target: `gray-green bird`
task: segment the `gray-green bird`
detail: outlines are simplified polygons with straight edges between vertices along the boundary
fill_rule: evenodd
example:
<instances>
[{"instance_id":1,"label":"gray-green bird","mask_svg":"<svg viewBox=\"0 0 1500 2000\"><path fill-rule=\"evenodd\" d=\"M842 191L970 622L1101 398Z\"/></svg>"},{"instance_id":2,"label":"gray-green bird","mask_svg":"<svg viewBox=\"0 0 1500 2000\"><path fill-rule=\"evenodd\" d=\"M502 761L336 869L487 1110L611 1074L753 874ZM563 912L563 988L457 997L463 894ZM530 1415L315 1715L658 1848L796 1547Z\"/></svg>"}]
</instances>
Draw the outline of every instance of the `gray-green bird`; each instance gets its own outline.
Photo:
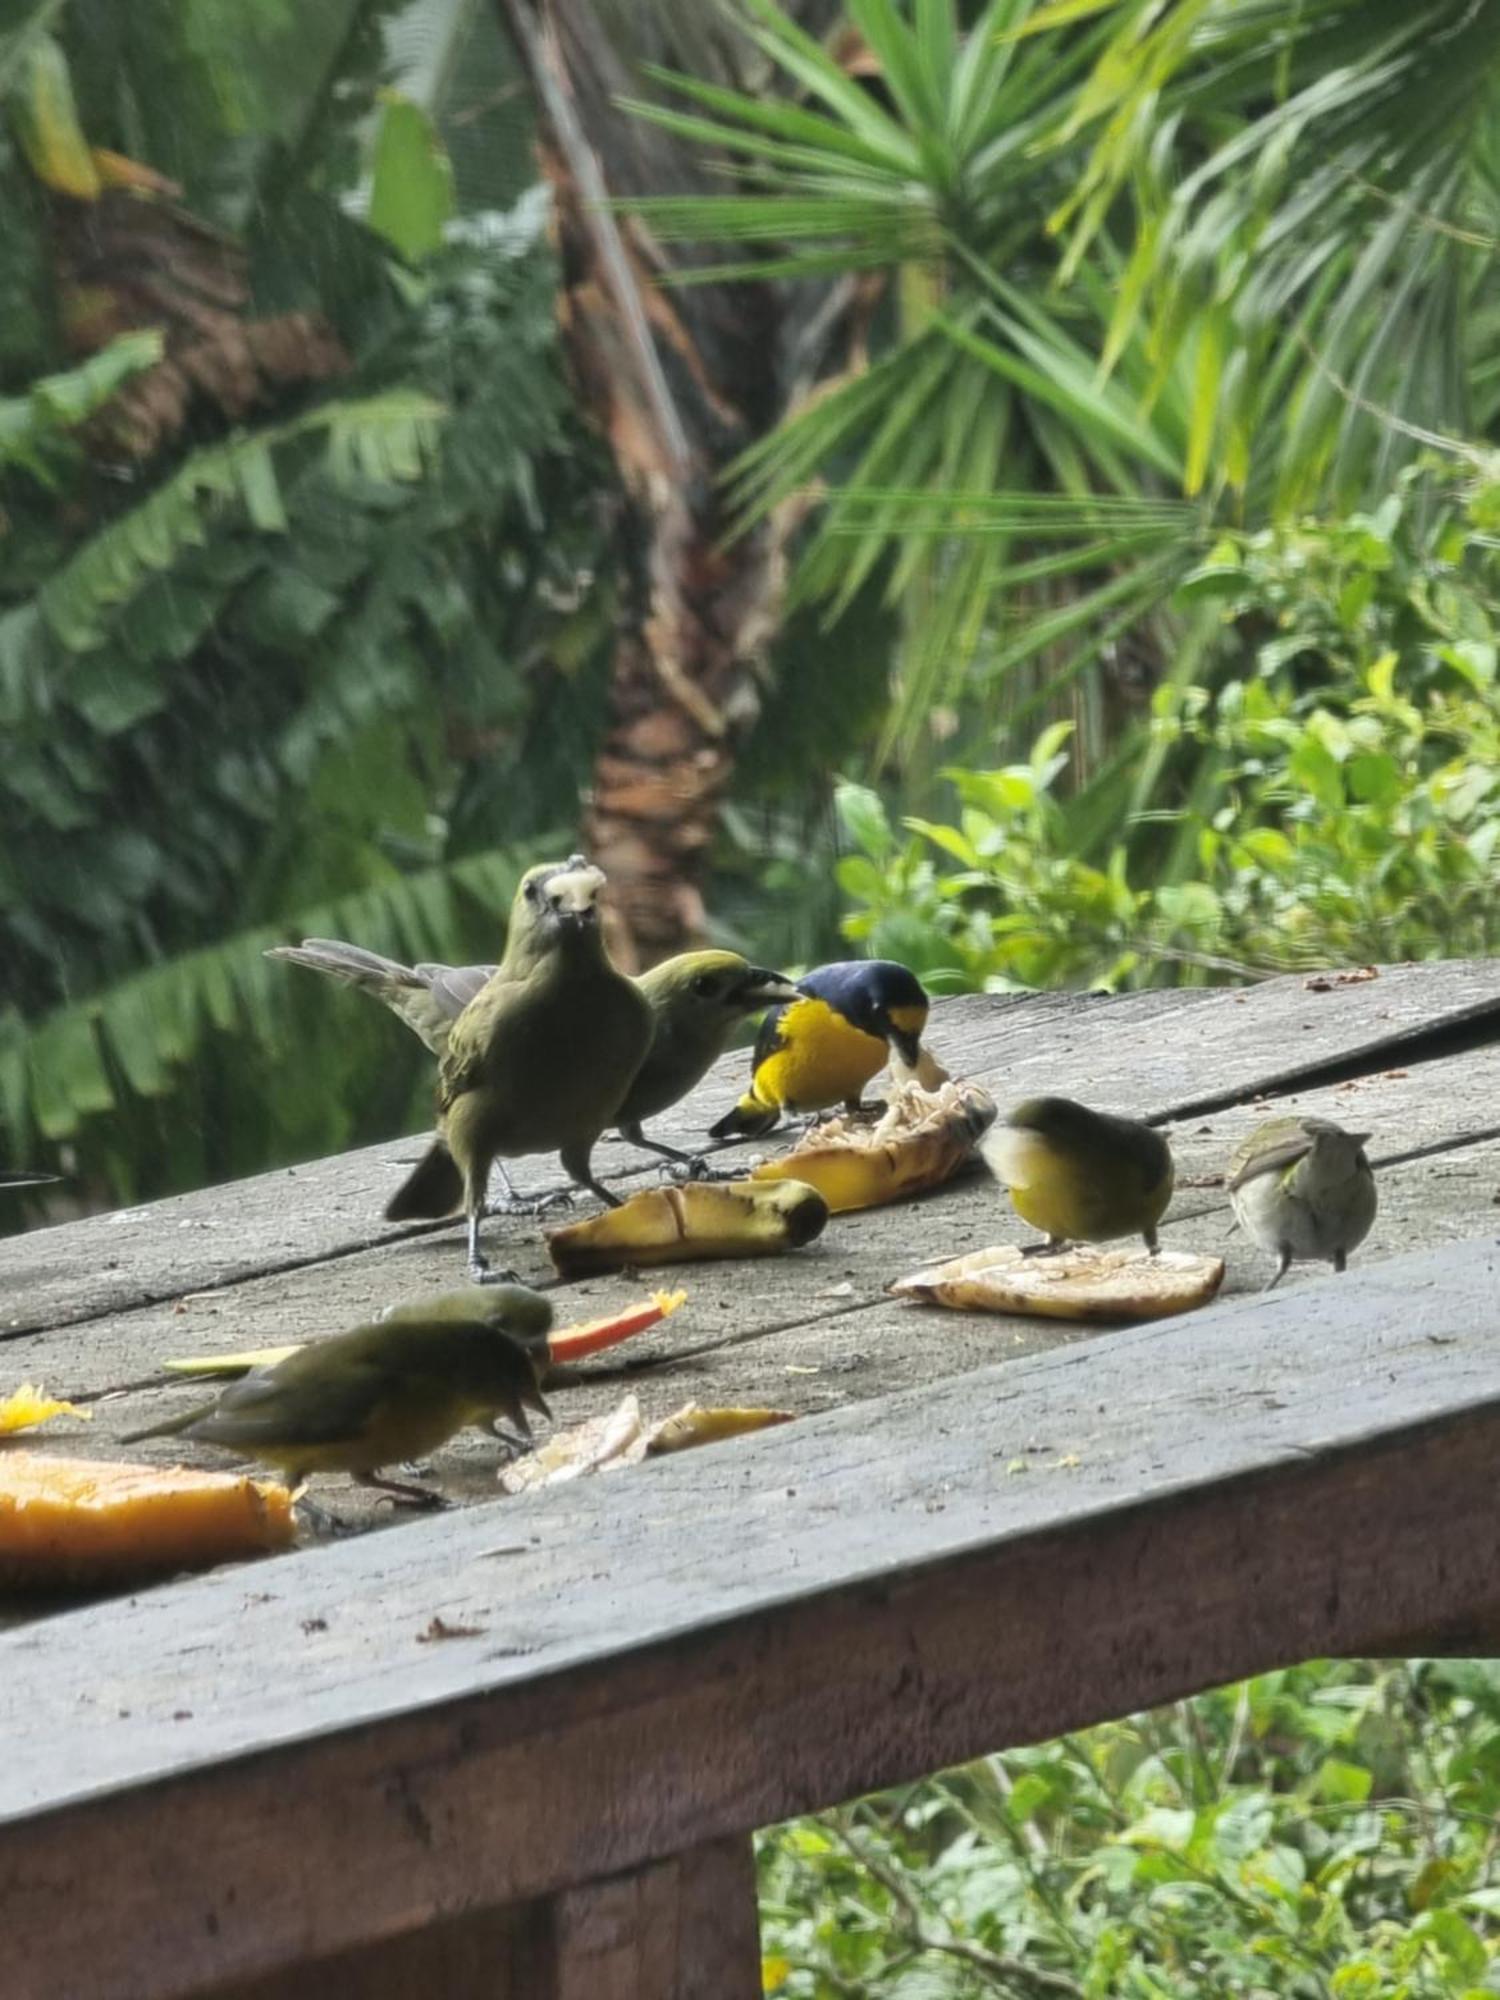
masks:
<instances>
[{"instance_id":1,"label":"gray-green bird","mask_svg":"<svg viewBox=\"0 0 1500 2000\"><path fill-rule=\"evenodd\" d=\"M1281 1117L1261 1123L1231 1155L1227 1185L1236 1219L1257 1247L1276 1253L1278 1267L1265 1289L1274 1288L1294 1261L1330 1261L1337 1272L1344 1272L1348 1254L1364 1240L1372 1225L1378 1204L1374 1176L1364 1148L1371 1134L1349 1132L1334 1122L1318 1118Z\"/></svg>"},{"instance_id":2,"label":"gray-green bird","mask_svg":"<svg viewBox=\"0 0 1500 2000\"><path fill-rule=\"evenodd\" d=\"M489 1172L495 1159L556 1151L568 1176L612 1206L619 1202L591 1173L591 1152L601 1133L613 1124L651 1044L655 1023L645 995L612 965L604 949L596 900L606 878L578 854L561 864L541 864L525 874L513 902L504 960L451 1026L440 1064L438 1090L439 1136L385 1209L390 1220L446 1216L462 1203L469 1220L470 1273L483 1282L489 1271L478 1244Z\"/></svg>"},{"instance_id":3,"label":"gray-green bird","mask_svg":"<svg viewBox=\"0 0 1500 2000\"><path fill-rule=\"evenodd\" d=\"M702 1162L643 1133L642 1124L678 1103L702 1080L743 1021L766 1007L797 998L794 983L729 951L703 950L676 955L638 976L635 982L653 1010L653 1043L615 1118L616 1127L629 1142L702 1172ZM494 966L453 967L430 962L408 967L354 945L310 937L297 946L273 947L266 956L313 969L372 994L399 1016L435 1054L442 1056L452 1024L496 971Z\"/></svg>"},{"instance_id":4,"label":"gray-green bird","mask_svg":"<svg viewBox=\"0 0 1500 2000\"><path fill-rule=\"evenodd\" d=\"M1048 1242L1036 1249L1059 1249L1071 1241L1101 1242L1139 1232L1153 1255L1158 1247L1157 1226L1170 1201L1174 1182L1174 1165L1168 1143L1160 1133L1137 1121L1093 1110L1066 1098L1048 1096L1020 1102L978 1142L994 1175L1008 1188L1020 1217L1046 1233Z\"/></svg>"},{"instance_id":5,"label":"gray-green bird","mask_svg":"<svg viewBox=\"0 0 1500 2000\"><path fill-rule=\"evenodd\" d=\"M531 1437L526 1408L551 1416L539 1387L552 1315L548 1299L523 1285L499 1285L426 1298L338 1336L307 1345L272 1367L256 1369L226 1388L214 1402L121 1438L124 1444L169 1435L222 1447L273 1465L294 1488L313 1472L348 1472L359 1483L421 1505L442 1504L434 1493L379 1476L381 1467L422 1457L469 1425L479 1425L511 1444L498 1423L503 1416L526 1442Z\"/></svg>"}]
</instances>

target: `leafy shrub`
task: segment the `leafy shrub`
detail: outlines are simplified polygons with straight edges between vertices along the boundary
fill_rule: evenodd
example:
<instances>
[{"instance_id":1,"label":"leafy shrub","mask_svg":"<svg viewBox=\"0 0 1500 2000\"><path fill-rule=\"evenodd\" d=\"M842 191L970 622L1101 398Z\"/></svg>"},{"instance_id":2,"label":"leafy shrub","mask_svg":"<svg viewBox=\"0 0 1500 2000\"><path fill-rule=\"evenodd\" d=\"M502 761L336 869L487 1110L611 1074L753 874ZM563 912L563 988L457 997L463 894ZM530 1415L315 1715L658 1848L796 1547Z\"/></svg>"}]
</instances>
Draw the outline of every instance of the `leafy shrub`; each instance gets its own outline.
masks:
<instances>
[{"instance_id":1,"label":"leafy shrub","mask_svg":"<svg viewBox=\"0 0 1500 2000\"><path fill-rule=\"evenodd\" d=\"M1023 2000L1175 2000L1192 1993L1251 2000L1479 2000L1500 1990L1500 1884L1494 1824L1500 1804L1500 1664L1419 1660L1403 1664L1322 1663L1274 1673L1168 1708L967 1766L914 1788L770 1831L759 1843L766 1992L794 2000L876 1995L896 2000L972 2000L997 1993Z\"/></svg>"},{"instance_id":2,"label":"leafy shrub","mask_svg":"<svg viewBox=\"0 0 1500 2000\"><path fill-rule=\"evenodd\" d=\"M854 905L843 928L873 951L908 957L940 986L1034 987L1086 981L1109 987L1331 963L1490 953L1500 942L1500 685L1500 571L1493 531L1500 514L1500 485L1478 480L1456 497L1429 466L1408 477L1377 513L1224 538L1185 586L1188 597L1221 599L1226 627L1215 674L1202 684L1162 683L1138 756L1151 784L1122 823L1101 813L1097 787L1065 796L1067 724L1044 730L1026 761L987 771L949 770L961 809L947 824L907 817L898 835L873 791L845 785L838 804L857 851L840 863L840 883Z\"/></svg>"}]
</instances>

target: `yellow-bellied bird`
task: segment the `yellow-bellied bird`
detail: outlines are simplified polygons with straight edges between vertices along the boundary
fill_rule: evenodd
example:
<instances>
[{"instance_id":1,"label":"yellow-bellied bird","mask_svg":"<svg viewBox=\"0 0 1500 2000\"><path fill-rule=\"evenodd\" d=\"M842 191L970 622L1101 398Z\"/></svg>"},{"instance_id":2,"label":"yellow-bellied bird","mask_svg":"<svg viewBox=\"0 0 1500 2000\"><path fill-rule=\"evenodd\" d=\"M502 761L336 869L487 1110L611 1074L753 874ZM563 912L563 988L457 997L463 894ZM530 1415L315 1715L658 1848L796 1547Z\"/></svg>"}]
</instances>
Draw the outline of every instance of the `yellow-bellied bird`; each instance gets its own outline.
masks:
<instances>
[{"instance_id":1,"label":"yellow-bellied bird","mask_svg":"<svg viewBox=\"0 0 1500 2000\"><path fill-rule=\"evenodd\" d=\"M380 1476L380 1468L421 1457L472 1424L513 1443L498 1427L502 1416L529 1442L527 1407L551 1417L539 1388L552 1312L547 1298L521 1285L497 1285L417 1301L380 1320L304 1347L273 1366L255 1369L226 1388L216 1401L122 1438L124 1444L169 1435L218 1446L276 1467L293 1488L314 1472L339 1472L416 1505L442 1504L437 1494Z\"/></svg>"},{"instance_id":2,"label":"yellow-bellied bird","mask_svg":"<svg viewBox=\"0 0 1500 2000\"><path fill-rule=\"evenodd\" d=\"M1343 1273L1349 1253L1365 1239L1376 1215L1377 1197L1374 1176L1364 1148L1371 1134L1349 1132L1334 1122L1318 1118L1281 1117L1261 1123L1232 1154L1227 1184L1235 1217L1256 1246L1275 1253L1279 1262L1266 1290L1278 1283L1293 1261L1327 1261Z\"/></svg>"},{"instance_id":3,"label":"yellow-bellied bird","mask_svg":"<svg viewBox=\"0 0 1500 2000\"><path fill-rule=\"evenodd\" d=\"M816 968L797 982L797 997L767 1013L753 1052L750 1088L734 1108L709 1129L715 1138L753 1137L772 1129L782 1114L814 1113L840 1104L857 1109L865 1085L886 1063L893 1048L912 1071L921 1060L921 1036L928 1020L929 998L915 975L905 966L887 959L839 962Z\"/></svg>"},{"instance_id":4,"label":"yellow-bellied bird","mask_svg":"<svg viewBox=\"0 0 1500 2000\"><path fill-rule=\"evenodd\" d=\"M1158 1246L1157 1226L1171 1199L1175 1171L1169 1144L1160 1133L1140 1122L1093 1110L1066 1098L1047 1096L1020 1102L980 1140L980 1148L993 1173L1009 1190L1017 1213L1049 1239L1036 1249L1059 1249L1071 1241L1102 1242L1139 1232L1153 1254Z\"/></svg>"},{"instance_id":5,"label":"yellow-bellied bird","mask_svg":"<svg viewBox=\"0 0 1500 2000\"><path fill-rule=\"evenodd\" d=\"M651 1006L654 1026L651 1048L616 1115L616 1127L629 1142L696 1168L701 1164L683 1152L646 1136L642 1123L668 1110L700 1082L742 1022L769 1005L796 998L794 983L727 950L702 950L676 955L638 976L635 982ZM300 945L272 948L265 956L311 968L371 994L401 1018L435 1054L442 1056L453 1022L496 971L494 966L453 967L430 962L408 967L354 945L310 937Z\"/></svg>"},{"instance_id":6,"label":"yellow-bellied bird","mask_svg":"<svg viewBox=\"0 0 1500 2000\"><path fill-rule=\"evenodd\" d=\"M650 1006L638 987L611 964L603 945L596 900L605 876L579 854L560 864L541 864L525 874L513 902L504 960L451 1026L438 1073L439 1136L385 1209L390 1220L445 1216L462 1203L469 1219L470 1273L483 1281L489 1269L478 1247L489 1170L496 1159L555 1150L570 1177L612 1206L618 1201L591 1173L591 1152L601 1133L613 1124L651 1044L654 1024Z\"/></svg>"}]
</instances>

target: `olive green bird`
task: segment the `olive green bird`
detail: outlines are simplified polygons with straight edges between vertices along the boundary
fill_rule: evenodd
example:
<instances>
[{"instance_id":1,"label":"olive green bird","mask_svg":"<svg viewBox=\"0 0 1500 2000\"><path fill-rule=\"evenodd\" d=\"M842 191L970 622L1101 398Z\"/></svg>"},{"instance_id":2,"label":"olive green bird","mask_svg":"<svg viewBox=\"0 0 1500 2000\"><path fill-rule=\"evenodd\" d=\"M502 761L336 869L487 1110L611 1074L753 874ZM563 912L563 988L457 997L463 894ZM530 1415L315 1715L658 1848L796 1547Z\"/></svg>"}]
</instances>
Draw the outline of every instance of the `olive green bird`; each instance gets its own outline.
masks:
<instances>
[{"instance_id":1,"label":"olive green bird","mask_svg":"<svg viewBox=\"0 0 1500 2000\"><path fill-rule=\"evenodd\" d=\"M340 1472L409 1504L442 1505L437 1494L381 1476L380 1468L419 1458L474 1424L517 1446L498 1426L503 1416L524 1441L530 1441L527 1407L551 1418L539 1386L552 1314L548 1299L522 1285L467 1289L415 1302L377 1321L304 1347L273 1366L253 1370L227 1387L215 1401L120 1439L123 1444L172 1435L215 1446L273 1465L294 1488L314 1472Z\"/></svg>"},{"instance_id":2,"label":"olive green bird","mask_svg":"<svg viewBox=\"0 0 1500 2000\"><path fill-rule=\"evenodd\" d=\"M1034 1252L1058 1249L1073 1241L1097 1243L1139 1233L1153 1255L1158 1247L1158 1224L1170 1201L1174 1183L1174 1166L1169 1145L1159 1132L1135 1120L1095 1111L1066 1098L1047 1096L1020 1102L978 1142L994 1175L1008 1188L1017 1213L1047 1236L1046 1244L1027 1247Z\"/></svg>"},{"instance_id":3,"label":"olive green bird","mask_svg":"<svg viewBox=\"0 0 1500 2000\"><path fill-rule=\"evenodd\" d=\"M637 977L635 983L650 1004L654 1020L652 1045L616 1115L615 1126L627 1141L702 1174L703 1160L645 1135L641 1125L679 1102L703 1079L743 1021L766 1007L797 998L797 988L779 974L754 965L730 950L702 950L676 955ZM310 937L297 946L273 947L265 956L314 969L371 994L394 1012L436 1055L442 1056L454 1021L498 969L492 966L453 967L430 962L408 967L354 945Z\"/></svg>"},{"instance_id":4,"label":"olive green bird","mask_svg":"<svg viewBox=\"0 0 1500 2000\"><path fill-rule=\"evenodd\" d=\"M1227 1185L1236 1219L1252 1243L1277 1255L1277 1267L1265 1290L1273 1289L1294 1261L1328 1261L1342 1274L1349 1254L1366 1238L1376 1216L1377 1196L1373 1171L1363 1149L1371 1134L1349 1132L1331 1120L1288 1116L1262 1122L1234 1152L1229 1163Z\"/></svg>"},{"instance_id":5,"label":"olive green bird","mask_svg":"<svg viewBox=\"0 0 1500 2000\"><path fill-rule=\"evenodd\" d=\"M482 1283L490 1274L478 1240L490 1168L497 1159L556 1151L568 1176L612 1207L619 1202L592 1174L591 1151L603 1131L613 1125L651 1045L655 1019L639 988L612 965L603 946L597 900L605 876L580 854L561 864L541 864L525 874L513 902L503 962L451 1025L441 1060L437 1095L439 1136L385 1209L388 1220L446 1216L462 1205L468 1217L469 1272Z\"/></svg>"}]
</instances>

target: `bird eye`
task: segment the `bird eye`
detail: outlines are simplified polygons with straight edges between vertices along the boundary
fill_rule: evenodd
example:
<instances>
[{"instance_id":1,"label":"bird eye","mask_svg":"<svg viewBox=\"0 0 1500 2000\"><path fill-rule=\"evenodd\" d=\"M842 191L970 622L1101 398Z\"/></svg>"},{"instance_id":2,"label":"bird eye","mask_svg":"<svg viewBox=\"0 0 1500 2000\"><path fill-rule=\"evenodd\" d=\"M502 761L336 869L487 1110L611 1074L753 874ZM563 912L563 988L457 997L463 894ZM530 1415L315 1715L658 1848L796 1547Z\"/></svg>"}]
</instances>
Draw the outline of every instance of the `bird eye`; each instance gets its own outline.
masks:
<instances>
[{"instance_id":1,"label":"bird eye","mask_svg":"<svg viewBox=\"0 0 1500 2000\"><path fill-rule=\"evenodd\" d=\"M535 879L529 879L524 885L524 892L528 900L534 904L541 902L542 891L540 882Z\"/></svg>"},{"instance_id":2,"label":"bird eye","mask_svg":"<svg viewBox=\"0 0 1500 2000\"><path fill-rule=\"evenodd\" d=\"M713 974L697 974L692 981L692 989L695 994L705 997L712 996L716 990L716 982Z\"/></svg>"}]
</instances>

